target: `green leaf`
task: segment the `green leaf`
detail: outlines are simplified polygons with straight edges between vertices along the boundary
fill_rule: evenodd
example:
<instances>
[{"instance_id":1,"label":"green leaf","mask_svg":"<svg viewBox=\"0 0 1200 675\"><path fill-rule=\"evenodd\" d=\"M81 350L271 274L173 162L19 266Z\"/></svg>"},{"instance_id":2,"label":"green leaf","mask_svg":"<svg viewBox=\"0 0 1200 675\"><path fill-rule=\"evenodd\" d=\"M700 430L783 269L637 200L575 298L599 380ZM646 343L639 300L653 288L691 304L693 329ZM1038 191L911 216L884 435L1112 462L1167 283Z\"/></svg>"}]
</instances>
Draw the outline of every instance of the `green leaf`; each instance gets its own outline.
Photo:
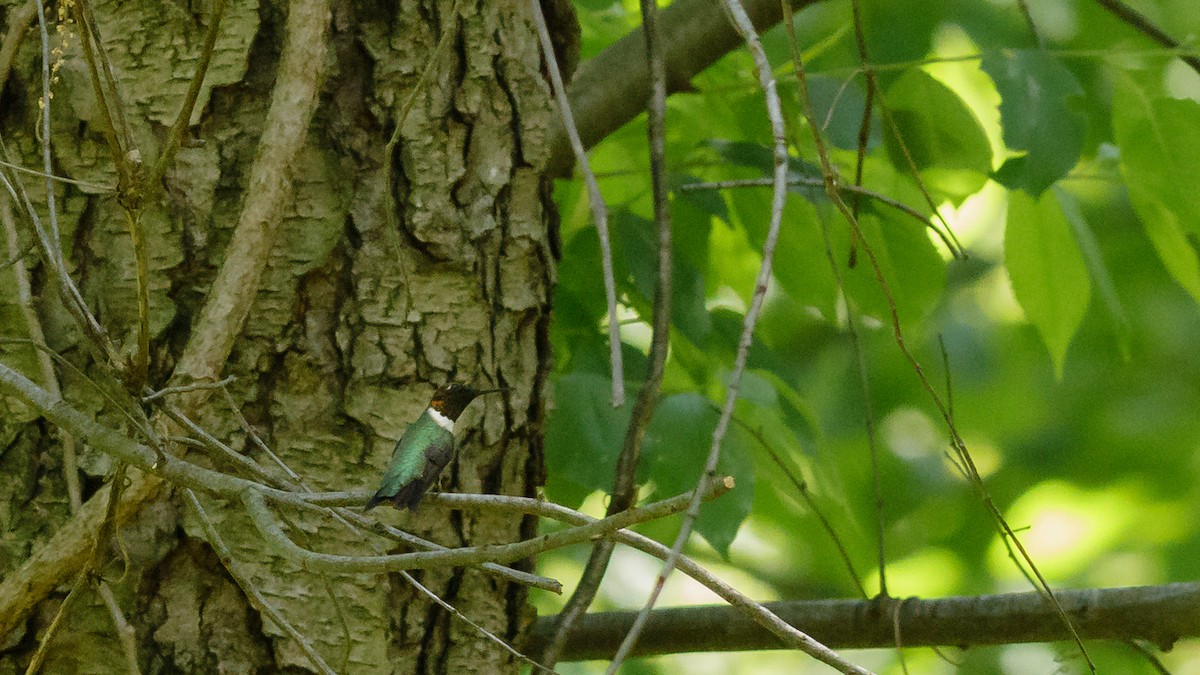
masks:
<instances>
[{"instance_id":1,"label":"green leaf","mask_svg":"<svg viewBox=\"0 0 1200 675\"><path fill-rule=\"evenodd\" d=\"M1029 320L1034 324L1051 354L1057 377L1061 378L1067 349L1085 314L1090 296L1091 283L1084 260L1055 194L1050 192L1036 200L1022 192L1013 192L1009 194L1008 217L1005 236L1006 263L1014 293Z\"/></svg>"},{"instance_id":2,"label":"green leaf","mask_svg":"<svg viewBox=\"0 0 1200 675\"><path fill-rule=\"evenodd\" d=\"M642 475L657 484L662 499L694 489L711 447L712 437L719 415L713 403L699 394L686 393L667 397L660 402L646 431L643 448ZM724 557L728 558L729 548L741 524L751 511L754 492L754 473L745 438L732 427L724 438L717 474L733 476L736 489L711 502L703 504L695 529Z\"/></svg>"},{"instance_id":3,"label":"green leaf","mask_svg":"<svg viewBox=\"0 0 1200 675\"><path fill-rule=\"evenodd\" d=\"M922 320L933 308L945 290L946 266L927 234L925 226L905 216L887 212L881 217L864 211L859 218L860 229L875 256L894 302L901 321L905 323ZM847 294L857 302L860 310L890 325L890 312L886 298L865 253L860 253L858 264L852 270L845 267L846 260L839 259Z\"/></svg>"},{"instance_id":4,"label":"green leaf","mask_svg":"<svg viewBox=\"0 0 1200 675\"><path fill-rule=\"evenodd\" d=\"M780 285L800 305L816 306L826 316L832 316L836 286L827 256L816 209L808 201L792 197L785 205L781 227L773 261L773 275ZM745 231L752 247L761 254L770 220L770 197L768 188L733 190L729 196L731 208L738 222ZM749 297L750 288L735 289Z\"/></svg>"},{"instance_id":5,"label":"green leaf","mask_svg":"<svg viewBox=\"0 0 1200 675\"><path fill-rule=\"evenodd\" d=\"M922 70L909 70L887 90L886 99L906 148L930 189L960 200L978 191L984 184L991 169L992 153L986 134L972 112L954 92ZM908 163L892 129L885 125L884 139L889 156L899 172L908 173Z\"/></svg>"},{"instance_id":6,"label":"green leaf","mask_svg":"<svg viewBox=\"0 0 1200 675\"><path fill-rule=\"evenodd\" d=\"M929 0L921 4L918 12L912 6L892 0L862 0L863 25L866 41L870 48L871 62L878 65L917 61L926 56L931 46L934 34L938 27L946 18L946 0Z\"/></svg>"},{"instance_id":7,"label":"green leaf","mask_svg":"<svg viewBox=\"0 0 1200 675\"><path fill-rule=\"evenodd\" d=\"M842 78L815 75L811 75L807 77L808 91L815 119L828 123L823 125L823 130L829 141L839 148L854 150L858 147L858 136L865 103L865 92L858 79L847 84ZM868 136L868 149L875 147L879 142L881 129L878 116L873 114Z\"/></svg>"},{"instance_id":8,"label":"green leaf","mask_svg":"<svg viewBox=\"0 0 1200 675\"><path fill-rule=\"evenodd\" d=\"M1102 255L1095 235L1074 196L1059 186L1055 186L1054 191L1062 209L1063 213L1071 227L1091 279L1095 285L1100 299L1112 322L1115 338L1123 356L1128 359L1130 355L1130 326L1107 265Z\"/></svg>"},{"instance_id":9,"label":"green leaf","mask_svg":"<svg viewBox=\"0 0 1200 675\"><path fill-rule=\"evenodd\" d=\"M545 432L547 477L546 490L554 501L576 508L591 491L611 489L616 464L629 418L629 405L615 410L611 404L611 379L588 373L569 373L554 381L554 403L547 413Z\"/></svg>"},{"instance_id":10,"label":"green leaf","mask_svg":"<svg viewBox=\"0 0 1200 675\"><path fill-rule=\"evenodd\" d=\"M1040 50L986 52L980 65L992 79L1001 97L1000 109L1005 143L1010 149L1024 151L1023 155L1008 160L996 173L997 180L1010 189L1020 189L1037 196L1069 171L1078 161L1084 138L1086 119L1080 108L1083 90L1075 76L1055 56Z\"/></svg>"},{"instance_id":11,"label":"green leaf","mask_svg":"<svg viewBox=\"0 0 1200 675\"><path fill-rule=\"evenodd\" d=\"M1121 155L1121 168L1126 179L1132 203L1166 270L1200 303L1200 253L1193 244L1200 241L1200 193L1191 186L1191 178L1200 174L1200 106L1190 100L1152 99L1130 78L1124 76L1117 78L1113 108L1114 133Z\"/></svg>"},{"instance_id":12,"label":"green leaf","mask_svg":"<svg viewBox=\"0 0 1200 675\"><path fill-rule=\"evenodd\" d=\"M697 217L696 213L685 206L679 209L679 217L672 220L672 290L671 323L694 341L702 344L711 329L711 320L706 305L704 271L707 265L710 220L707 216ZM614 212L611 222L617 250L613 255L621 260L620 268L629 270L630 278L618 278L618 288L628 294L633 305L645 321L652 321L653 302L658 279L658 257L657 224L623 209ZM597 286L598 277L593 277L591 287Z\"/></svg>"}]
</instances>

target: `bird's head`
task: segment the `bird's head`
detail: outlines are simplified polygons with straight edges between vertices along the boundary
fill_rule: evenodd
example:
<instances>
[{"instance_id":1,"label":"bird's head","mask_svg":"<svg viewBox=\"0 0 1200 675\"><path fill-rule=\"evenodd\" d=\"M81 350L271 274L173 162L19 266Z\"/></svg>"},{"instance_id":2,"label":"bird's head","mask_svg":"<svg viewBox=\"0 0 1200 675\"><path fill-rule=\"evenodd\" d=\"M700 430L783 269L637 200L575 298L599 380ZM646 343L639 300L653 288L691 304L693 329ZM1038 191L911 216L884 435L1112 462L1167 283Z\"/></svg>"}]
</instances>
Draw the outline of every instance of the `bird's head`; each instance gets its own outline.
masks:
<instances>
[{"instance_id":1,"label":"bird's head","mask_svg":"<svg viewBox=\"0 0 1200 675\"><path fill-rule=\"evenodd\" d=\"M480 390L462 383L452 382L438 388L431 399L430 407L451 420L456 420L470 403L479 396L489 393L507 391L503 388Z\"/></svg>"}]
</instances>

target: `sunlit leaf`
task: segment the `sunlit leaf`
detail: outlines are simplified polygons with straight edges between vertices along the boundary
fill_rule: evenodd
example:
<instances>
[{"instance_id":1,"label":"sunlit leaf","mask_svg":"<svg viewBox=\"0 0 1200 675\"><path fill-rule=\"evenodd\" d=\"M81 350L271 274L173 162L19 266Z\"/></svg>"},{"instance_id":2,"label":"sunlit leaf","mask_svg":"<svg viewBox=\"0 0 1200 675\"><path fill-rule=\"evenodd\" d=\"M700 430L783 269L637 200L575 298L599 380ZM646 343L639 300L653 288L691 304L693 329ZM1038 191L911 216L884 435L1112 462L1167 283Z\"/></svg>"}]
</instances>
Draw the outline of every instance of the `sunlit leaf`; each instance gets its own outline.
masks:
<instances>
[{"instance_id":1,"label":"sunlit leaf","mask_svg":"<svg viewBox=\"0 0 1200 675\"><path fill-rule=\"evenodd\" d=\"M1008 217L1005 236L1005 258L1014 293L1030 321L1034 324L1050 352L1057 376L1061 377L1068 347L1085 314L1090 296L1091 283L1084 260L1055 194L1051 192L1036 200L1022 192L1014 192L1009 195Z\"/></svg>"},{"instance_id":2,"label":"sunlit leaf","mask_svg":"<svg viewBox=\"0 0 1200 675\"><path fill-rule=\"evenodd\" d=\"M1083 90L1076 78L1058 58L1041 49L985 53L980 65L993 80L1002 98L1000 107L1005 143L1010 149L1024 151L1023 155L1007 160L997 172L998 181L1012 189L1021 189L1036 196L1068 172L1078 161L1085 130L1085 118L1080 109Z\"/></svg>"},{"instance_id":3,"label":"sunlit leaf","mask_svg":"<svg viewBox=\"0 0 1200 675\"><path fill-rule=\"evenodd\" d=\"M929 238L925 226L912 219L890 213L882 217L864 212L859 219L860 228L878 264L900 319L904 323L917 321L925 317L933 308L945 289L945 264ZM890 323L890 310L887 298L877 279L869 258L863 251L855 268L847 269L844 260L839 260L847 293L857 302L860 310Z\"/></svg>"},{"instance_id":4,"label":"sunlit leaf","mask_svg":"<svg viewBox=\"0 0 1200 675\"><path fill-rule=\"evenodd\" d=\"M1121 153L1121 167L1128 184L1130 198L1149 237L1168 272L1200 303L1200 193L1191 184L1191 178L1200 174L1200 105L1191 100L1151 99L1130 77L1117 77L1113 109L1113 120L1116 139Z\"/></svg>"},{"instance_id":5,"label":"sunlit leaf","mask_svg":"<svg viewBox=\"0 0 1200 675\"><path fill-rule=\"evenodd\" d=\"M903 141L904 149L890 128L885 125L884 137L889 156L899 172L906 173L909 166L902 150L906 149L931 190L935 190L955 199L961 199L979 190L991 169L991 148L986 135L979 122L963 101L950 89L921 70L909 70L886 91L887 103Z\"/></svg>"}]
</instances>

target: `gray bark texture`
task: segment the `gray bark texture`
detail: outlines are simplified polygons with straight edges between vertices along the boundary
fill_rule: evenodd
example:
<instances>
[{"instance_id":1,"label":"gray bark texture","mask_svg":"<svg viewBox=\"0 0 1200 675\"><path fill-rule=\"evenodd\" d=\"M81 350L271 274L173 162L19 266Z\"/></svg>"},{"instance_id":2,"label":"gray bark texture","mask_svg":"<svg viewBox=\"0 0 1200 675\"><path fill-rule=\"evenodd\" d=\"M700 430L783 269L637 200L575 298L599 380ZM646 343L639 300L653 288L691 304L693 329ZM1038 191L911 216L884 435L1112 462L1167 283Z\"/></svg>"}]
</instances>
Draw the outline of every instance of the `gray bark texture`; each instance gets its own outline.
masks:
<instances>
[{"instance_id":1,"label":"gray bark texture","mask_svg":"<svg viewBox=\"0 0 1200 675\"><path fill-rule=\"evenodd\" d=\"M248 317L220 372L237 377L229 389L253 427L313 490L375 489L396 439L425 406L435 386L452 379L511 391L479 399L459 422L459 458L442 477L447 490L531 495L541 482L542 387L551 361L546 328L557 254L548 182L543 175L553 114L528 5L523 2L401 0L397 3L334 2L327 13L323 81L305 145L287 169L292 181ZM163 386L176 372L248 197L258 187L249 181L276 82L290 3L229 0L210 67L184 142L142 219L148 254L152 386ZM133 629L141 672L271 672L314 668L294 641L252 606L204 540L201 526L168 486L126 519L102 571ZM399 576L319 575L270 553L240 505L200 497L235 557L263 593L338 672L453 673L516 671L511 656L419 594ZM50 30L51 47L63 46L51 100L54 172L87 184L56 184L63 251L85 299L114 342L131 355L137 346L137 277L126 215L109 187L117 182L76 26ZM147 165L157 158L196 66L211 16L211 0L182 4L160 0L100 0L90 3L137 147ZM12 574L73 518L64 474L64 436L14 399L0 398L0 576ZM23 302L16 268L0 269L0 335L27 339L39 329L50 347L90 375L97 369L36 252L22 264L34 300ZM126 660L110 613L92 586L71 609L47 653L43 673L126 673ZM470 568L417 572L418 579L483 627L511 642L533 620L522 589ZM0 131L10 160L39 169L40 41L35 20L23 34L0 98ZM419 510L411 516L380 507L378 517L448 546L510 542L531 534L533 522L515 515ZM298 544L324 552L361 555L398 550L387 539L367 539L330 520L287 513ZM23 672L71 584L66 580L0 641L0 673ZM218 394L205 397L197 421L229 445L270 466ZM69 369L54 369L65 399L115 429L124 423L98 391ZM78 446L78 464L85 503L113 468L106 455ZM47 387L37 353L27 346L0 343L0 359ZM442 35L451 35L401 128L393 153L384 152L404 106ZM0 0L0 23L9 31L27 0ZM15 214L17 252L34 239L27 221ZM45 210L45 182L25 175L33 201Z\"/></svg>"}]
</instances>

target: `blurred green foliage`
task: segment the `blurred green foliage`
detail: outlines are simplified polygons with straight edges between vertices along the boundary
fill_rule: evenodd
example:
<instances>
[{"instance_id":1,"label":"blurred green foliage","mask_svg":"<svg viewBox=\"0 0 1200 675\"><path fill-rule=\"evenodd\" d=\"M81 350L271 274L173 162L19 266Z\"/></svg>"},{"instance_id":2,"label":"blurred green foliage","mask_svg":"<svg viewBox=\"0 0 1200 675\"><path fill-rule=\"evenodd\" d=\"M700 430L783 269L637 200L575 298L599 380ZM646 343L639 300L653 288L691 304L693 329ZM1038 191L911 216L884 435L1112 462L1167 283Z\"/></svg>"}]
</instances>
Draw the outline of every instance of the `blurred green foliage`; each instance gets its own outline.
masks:
<instances>
[{"instance_id":1,"label":"blurred green foliage","mask_svg":"<svg viewBox=\"0 0 1200 675\"><path fill-rule=\"evenodd\" d=\"M1195 579L1200 573L1200 194L1200 74L1089 0L1029 2L1043 44L1040 48L1014 2L862 2L868 48L899 135L876 113L864 169L864 186L932 215L904 156L910 156L931 199L968 251L956 260L938 237L914 219L875 200L861 199L861 226L889 288L907 343L942 396L951 387L954 417L994 499L1056 587L1119 586ZM869 592L877 590L874 498L863 391L849 317L861 340L877 439L891 595L899 597L1029 590L1002 550L982 503L948 460L945 425L893 337L887 301L864 257L851 269L849 228L820 190L798 187L787 204L767 305L755 335L733 430L723 446L723 469L739 477L738 489L704 509L693 554L744 581L759 599L853 597L859 593L835 546L799 493L803 483L833 524ZM701 472L761 256L770 202L769 188L682 192L685 183L770 176L770 131L748 55L737 51L694 80L695 90L669 99L667 145L675 236L671 349L659 409L649 430L639 475L661 497L689 488ZM547 435L548 494L556 500L598 508L610 484L629 412L612 410L599 249L580 184L566 180L557 186L565 245L554 306L555 388ZM613 218L614 254L631 401L644 373L656 260L643 119L606 139L591 155ZM848 0L817 3L796 17L814 103L842 178L853 180L859 120L866 97ZM962 672L1075 672L1083 665L1068 646L1025 645L958 653ZM819 177L812 140L800 110L785 36L778 27L764 36L786 106L795 177ZM638 24L637 3L579 2L586 55L595 54ZM1152 21L1181 38L1200 30L1200 16L1187 1L1135 2ZM1090 653L1106 672L1149 672L1147 662L1123 645L1092 644ZM909 665L919 672L956 672L925 650L913 650ZM677 672L689 657L632 663L628 672ZM596 606L640 605L645 597L612 586ZM754 670L781 663L792 672L813 665L802 657L756 656ZM898 673L894 653L860 653L868 667ZM565 570L587 554L579 551L544 557L546 569ZM707 657L722 672L751 671L738 656ZM1178 665L1200 653L1193 640L1162 659ZM679 523L650 524L644 531L669 543ZM637 574L657 573L644 560Z\"/></svg>"}]
</instances>

